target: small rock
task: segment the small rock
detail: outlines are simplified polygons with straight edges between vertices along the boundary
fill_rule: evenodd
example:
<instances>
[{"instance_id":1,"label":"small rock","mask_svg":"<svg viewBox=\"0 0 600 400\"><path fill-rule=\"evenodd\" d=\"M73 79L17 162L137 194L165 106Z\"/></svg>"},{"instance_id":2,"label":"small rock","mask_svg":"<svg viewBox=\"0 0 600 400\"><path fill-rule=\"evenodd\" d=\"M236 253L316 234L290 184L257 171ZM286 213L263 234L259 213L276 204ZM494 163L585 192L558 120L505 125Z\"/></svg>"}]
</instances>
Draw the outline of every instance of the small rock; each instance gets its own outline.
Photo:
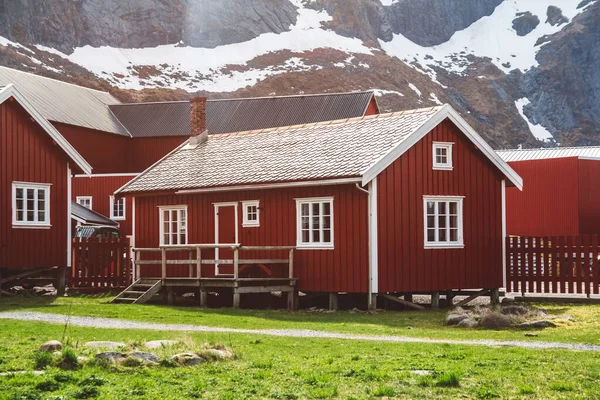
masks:
<instances>
[{"instance_id":1,"label":"small rock","mask_svg":"<svg viewBox=\"0 0 600 400\"><path fill-rule=\"evenodd\" d=\"M526 329L540 329L552 327L556 327L557 326L553 323L547 320L538 320L540 321L525 322L518 325L518 327Z\"/></svg>"},{"instance_id":2,"label":"small rock","mask_svg":"<svg viewBox=\"0 0 600 400\"><path fill-rule=\"evenodd\" d=\"M143 352L135 351L137 352L133 352L126 355L127 358L136 358L140 360L145 362L158 363L160 362L160 358L157 356L151 353Z\"/></svg>"},{"instance_id":3,"label":"small rock","mask_svg":"<svg viewBox=\"0 0 600 400\"><path fill-rule=\"evenodd\" d=\"M536 333L532 333L528 332L529 333L525 333L524 336L529 337L536 337L540 336Z\"/></svg>"},{"instance_id":4,"label":"small rock","mask_svg":"<svg viewBox=\"0 0 600 400\"><path fill-rule=\"evenodd\" d=\"M86 347L95 348L99 348L114 349L121 348L126 346L125 344L120 342L102 341L91 341L93 342L88 342L83 345Z\"/></svg>"},{"instance_id":5,"label":"small rock","mask_svg":"<svg viewBox=\"0 0 600 400\"><path fill-rule=\"evenodd\" d=\"M220 360L229 359L234 357L233 353L228 350L212 349L209 349L202 351L202 355L208 358L212 358L216 360Z\"/></svg>"},{"instance_id":6,"label":"small rock","mask_svg":"<svg viewBox=\"0 0 600 400\"><path fill-rule=\"evenodd\" d=\"M39 351L42 352L51 352L58 351L62 350L63 345L60 341L54 340L52 340L45 343L40 347Z\"/></svg>"},{"instance_id":7,"label":"small rock","mask_svg":"<svg viewBox=\"0 0 600 400\"><path fill-rule=\"evenodd\" d=\"M95 359L102 360L106 360L112 362L116 362L124 359L127 357L123 354L118 352L102 352L104 353L99 353L95 355Z\"/></svg>"},{"instance_id":8,"label":"small rock","mask_svg":"<svg viewBox=\"0 0 600 400\"><path fill-rule=\"evenodd\" d=\"M449 314L446 318L446 324L449 325L457 325L462 321L469 318L469 316L465 314Z\"/></svg>"},{"instance_id":9,"label":"small rock","mask_svg":"<svg viewBox=\"0 0 600 400\"><path fill-rule=\"evenodd\" d=\"M201 364L206 362L205 358L200 357L193 353L181 353L171 357L171 361L183 366L193 366Z\"/></svg>"},{"instance_id":10,"label":"small rock","mask_svg":"<svg viewBox=\"0 0 600 400\"><path fill-rule=\"evenodd\" d=\"M431 373L431 371L425 370L411 370L410 373L421 376L430 375Z\"/></svg>"},{"instance_id":11,"label":"small rock","mask_svg":"<svg viewBox=\"0 0 600 400\"><path fill-rule=\"evenodd\" d=\"M150 341L145 343L145 347L149 349L155 349L172 346L176 345L179 342L172 340L157 340L153 341Z\"/></svg>"},{"instance_id":12,"label":"small rock","mask_svg":"<svg viewBox=\"0 0 600 400\"><path fill-rule=\"evenodd\" d=\"M478 322L475 319L471 318L468 318L461 320L458 324L459 327L470 328L474 328L478 326Z\"/></svg>"},{"instance_id":13,"label":"small rock","mask_svg":"<svg viewBox=\"0 0 600 400\"><path fill-rule=\"evenodd\" d=\"M530 310L525 307L516 305L510 305L512 306L507 306L502 308L501 312L504 314L517 315L524 315L528 313L529 311Z\"/></svg>"}]
</instances>

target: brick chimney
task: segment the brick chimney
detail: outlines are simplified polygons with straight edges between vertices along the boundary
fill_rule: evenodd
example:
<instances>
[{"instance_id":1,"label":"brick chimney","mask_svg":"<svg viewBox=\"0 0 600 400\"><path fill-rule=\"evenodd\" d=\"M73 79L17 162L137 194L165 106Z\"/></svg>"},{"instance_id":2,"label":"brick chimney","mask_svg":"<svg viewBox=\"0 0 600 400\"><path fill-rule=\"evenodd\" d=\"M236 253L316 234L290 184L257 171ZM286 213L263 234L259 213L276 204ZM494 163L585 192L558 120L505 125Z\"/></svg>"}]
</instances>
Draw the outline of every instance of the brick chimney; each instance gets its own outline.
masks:
<instances>
[{"instance_id":1,"label":"brick chimney","mask_svg":"<svg viewBox=\"0 0 600 400\"><path fill-rule=\"evenodd\" d=\"M208 133L206 127L206 107L207 97L196 97L190 99L190 107L191 111L190 118L190 129L191 127L190 136L190 144L198 145L207 139Z\"/></svg>"}]
</instances>

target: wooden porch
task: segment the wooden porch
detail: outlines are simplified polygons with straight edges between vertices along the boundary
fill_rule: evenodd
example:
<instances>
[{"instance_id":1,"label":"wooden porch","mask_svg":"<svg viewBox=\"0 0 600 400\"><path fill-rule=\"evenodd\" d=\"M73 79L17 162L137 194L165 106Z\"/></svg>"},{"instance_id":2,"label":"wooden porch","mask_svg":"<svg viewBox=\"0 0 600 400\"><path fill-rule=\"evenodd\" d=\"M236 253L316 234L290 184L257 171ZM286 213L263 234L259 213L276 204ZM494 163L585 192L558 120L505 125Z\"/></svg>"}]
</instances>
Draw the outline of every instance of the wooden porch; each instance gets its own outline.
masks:
<instances>
[{"instance_id":1,"label":"wooden porch","mask_svg":"<svg viewBox=\"0 0 600 400\"><path fill-rule=\"evenodd\" d=\"M208 293L230 288L233 296L233 307L240 307L241 294L271 293L276 292L287 293L287 305L289 309L295 309L297 300L296 283L294 276L294 246L243 246L239 244L196 244L176 246L162 246L158 248L139 248L133 249L135 256L134 283L115 298L112 302L133 303L144 303L160 292L166 292L168 300L172 303L175 291L184 288L194 288L194 292L199 295L201 306L207 306ZM160 273L155 277L142 269L148 266L160 266ZM219 259L214 257L222 249L230 252L232 258ZM240 257L240 253L261 253L259 258ZM280 256L285 253L285 258L269 258L264 255L271 252ZM218 274L219 268L232 267L231 273ZM214 266L216 273L206 273L206 266ZM176 272L172 271L174 267L178 267ZM210 253L207 258L202 257Z\"/></svg>"}]
</instances>

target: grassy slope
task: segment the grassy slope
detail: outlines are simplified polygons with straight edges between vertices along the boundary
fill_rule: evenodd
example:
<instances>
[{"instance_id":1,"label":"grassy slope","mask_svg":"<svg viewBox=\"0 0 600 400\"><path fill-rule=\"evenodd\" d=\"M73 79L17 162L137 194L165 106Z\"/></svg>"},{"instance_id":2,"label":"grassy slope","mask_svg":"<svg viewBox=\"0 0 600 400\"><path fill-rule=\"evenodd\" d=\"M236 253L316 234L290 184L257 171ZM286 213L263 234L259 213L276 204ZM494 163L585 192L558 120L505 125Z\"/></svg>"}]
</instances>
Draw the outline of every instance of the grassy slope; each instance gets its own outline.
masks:
<instances>
[{"instance_id":1,"label":"grassy slope","mask_svg":"<svg viewBox=\"0 0 600 400\"><path fill-rule=\"evenodd\" d=\"M0 311L36 311L86 316L92 316L163 323L178 323L237 328L260 329L274 328L279 329L299 328L338 332L349 332L359 334L388 334L417 337L456 339L482 339L529 340L600 344L600 306L582 305L541 305L553 314L571 315L576 321L563 323L559 328L539 331L537 337L525 337L523 331L505 331L467 330L444 326L445 310L429 310L421 312L410 311L404 312L383 312L376 315L354 314L347 312L320 314L303 311L291 313L286 311L268 310L203 309L192 307L171 307L163 305L127 305L107 304L111 297L73 297L69 298L37 297L12 299L8 298L0 298Z\"/></svg>"},{"instance_id":2,"label":"grassy slope","mask_svg":"<svg viewBox=\"0 0 600 400\"><path fill-rule=\"evenodd\" d=\"M172 368L160 367L129 369L86 366L76 372L62 372L54 368L48 369L43 376L23 375L0 377L0 399L27 398L49 398L60 395L71 398L93 384L81 382L93 376L99 378L98 394L100 398L159 398L163 399L196 398L216 399L265 398L291 399L300 398L372 398L385 396L404 398L538 398L598 398L600 391L600 354L565 351L538 351L508 348L490 348L442 345L373 343L337 340L304 340L247 335L189 334L171 332L95 329L67 327L67 340L75 346L87 340L116 340L134 343L146 340L171 338L200 343L209 342L225 344L239 354L237 360L190 368ZM64 327L36 322L12 322L0 325L0 371L32 370L35 352L40 344L50 339L62 338ZM444 374L456 374L459 378L459 387L436 387ZM433 378L423 378L409 372L411 370L434 370ZM78 354L85 354L85 350L77 347Z\"/></svg>"}]
</instances>

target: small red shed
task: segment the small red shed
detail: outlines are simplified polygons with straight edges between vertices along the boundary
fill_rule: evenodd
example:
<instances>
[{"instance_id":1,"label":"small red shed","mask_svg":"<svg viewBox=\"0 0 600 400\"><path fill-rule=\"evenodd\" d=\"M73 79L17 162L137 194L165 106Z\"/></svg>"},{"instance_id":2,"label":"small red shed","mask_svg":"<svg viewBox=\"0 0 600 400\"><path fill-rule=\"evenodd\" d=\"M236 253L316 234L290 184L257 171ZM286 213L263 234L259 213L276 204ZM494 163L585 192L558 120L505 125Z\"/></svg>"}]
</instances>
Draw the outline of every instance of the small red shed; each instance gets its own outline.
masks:
<instances>
[{"instance_id":1,"label":"small red shed","mask_svg":"<svg viewBox=\"0 0 600 400\"><path fill-rule=\"evenodd\" d=\"M134 235L136 247L150 248L209 243L240 243L244 245L296 246L294 268L298 290L305 292L345 292L369 294L370 305L374 305L375 294L428 293L458 289L495 289L503 286L504 196L506 186L522 187L522 180L449 105L437 107L328 122L219 135L209 135L202 124L193 125L190 140L117 191L118 195L133 196L135 210ZM203 101L196 101L192 109L192 121L201 121ZM232 273L215 266L205 272L216 276ZM170 269L171 276L187 276L187 270ZM145 266L147 276L161 276L152 266Z\"/></svg>"},{"instance_id":2,"label":"small red shed","mask_svg":"<svg viewBox=\"0 0 600 400\"><path fill-rule=\"evenodd\" d=\"M554 148L511 150L502 150L497 153L516 171L523 177L527 184L523 191L511 189L507 190L507 234L517 236L575 236L585 234L600 234L600 206L598 202L600 195L600 147L573 147L569 148Z\"/></svg>"},{"instance_id":3,"label":"small red shed","mask_svg":"<svg viewBox=\"0 0 600 400\"><path fill-rule=\"evenodd\" d=\"M70 265L71 231L70 215L71 201L71 172L75 171L91 174L91 167L75 149L31 104L13 85L8 85L0 89L0 272L6 278L25 269L31 270L55 267L65 268Z\"/></svg>"}]
</instances>

